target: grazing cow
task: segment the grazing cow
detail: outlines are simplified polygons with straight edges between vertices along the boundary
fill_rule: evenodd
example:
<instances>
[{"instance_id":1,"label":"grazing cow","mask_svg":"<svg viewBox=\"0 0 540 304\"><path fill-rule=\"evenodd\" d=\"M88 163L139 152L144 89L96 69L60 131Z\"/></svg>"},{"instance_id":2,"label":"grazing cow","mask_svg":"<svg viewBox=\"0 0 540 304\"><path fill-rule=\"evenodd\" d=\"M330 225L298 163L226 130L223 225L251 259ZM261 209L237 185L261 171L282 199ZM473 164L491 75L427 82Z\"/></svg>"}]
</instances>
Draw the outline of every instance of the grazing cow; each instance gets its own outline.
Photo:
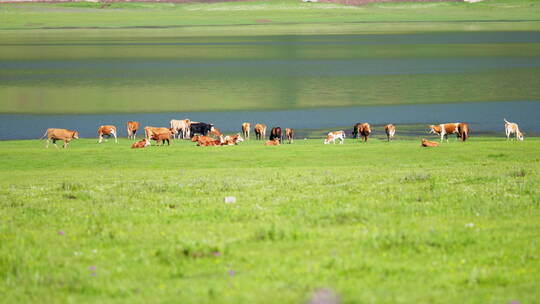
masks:
<instances>
[{"instance_id":1,"label":"grazing cow","mask_svg":"<svg viewBox=\"0 0 540 304\"><path fill-rule=\"evenodd\" d=\"M57 144L56 146L56 141L59 140L65 141L64 142L63 148L66 148L69 142L73 139L78 139L79 135L77 131L69 130L65 129L49 128L41 138L43 138L47 135L47 140L46 149L47 147L48 149L50 140L52 140L56 148L58 148Z\"/></svg>"},{"instance_id":2,"label":"grazing cow","mask_svg":"<svg viewBox=\"0 0 540 304\"><path fill-rule=\"evenodd\" d=\"M426 139L422 139L422 141L421 146L426 147L437 147L439 144L436 142L430 141Z\"/></svg>"},{"instance_id":3,"label":"grazing cow","mask_svg":"<svg viewBox=\"0 0 540 304\"><path fill-rule=\"evenodd\" d=\"M396 129L394 125L392 124L388 124L384 126L385 132L387 136L387 140L389 141L394 137Z\"/></svg>"},{"instance_id":4,"label":"grazing cow","mask_svg":"<svg viewBox=\"0 0 540 304\"><path fill-rule=\"evenodd\" d=\"M264 139L266 136L266 132L267 126L263 124L256 124L254 128L254 131L256 135L256 139L259 140Z\"/></svg>"},{"instance_id":5,"label":"grazing cow","mask_svg":"<svg viewBox=\"0 0 540 304\"><path fill-rule=\"evenodd\" d=\"M524 140L524 136L522 132L520 132L519 127L517 123L509 122L505 119L504 118L505 126L505 131L507 138L507 140L510 140L510 136L513 134L515 134L515 138L518 140L522 141Z\"/></svg>"},{"instance_id":6,"label":"grazing cow","mask_svg":"<svg viewBox=\"0 0 540 304\"><path fill-rule=\"evenodd\" d=\"M357 139L361 136L362 140L366 142L367 142L368 138L371 133L371 129L369 123L356 123L353 127L353 131L352 133L353 137Z\"/></svg>"},{"instance_id":7,"label":"grazing cow","mask_svg":"<svg viewBox=\"0 0 540 304\"><path fill-rule=\"evenodd\" d=\"M272 140L267 141L265 144L265 146L275 146L280 145L280 141L277 137Z\"/></svg>"},{"instance_id":8,"label":"grazing cow","mask_svg":"<svg viewBox=\"0 0 540 304\"><path fill-rule=\"evenodd\" d=\"M327 135L327 136L324 141L324 144L328 144L332 141L335 145L335 140L338 139L340 140L340 144L343 144L344 142L345 136L345 132L340 130L341 131L337 131L329 132Z\"/></svg>"},{"instance_id":9,"label":"grazing cow","mask_svg":"<svg viewBox=\"0 0 540 304\"><path fill-rule=\"evenodd\" d=\"M161 144L163 147L166 140L169 147L170 143L170 140L173 135L172 131L168 130L167 131L161 132L160 133L154 132L153 133L151 138L156 141L156 145L159 145L160 140L162 144Z\"/></svg>"},{"instance_id":10,"label":"grazing cow","mask_svg":"<svg viewBox=\"0 0 540 304\"><path fill-rule=\"evenodd\" d=\"M127 127L128 139L136 139L136 133L140 126L139 122L133 121L128 121L127 123Z\"/></svg>"},{"instance_id":11,"label":"grazing cow","mask_svg":"<svg viewBox=\"0 0 540 304\"><path fill-rule=\"evenodd\" d=\"M201 134L201 135L205 136L214 129L214 125L201 122L192 122L190 125L190 136L192 137L197 134Z\"/></svg>"},{"instance_id":12,"label":"grazing cow","mask_svg":"<svg viewBox=\"0 0 540 304\"><path fill-rule=\"evenodd\" d=\"M174 120L174 119L170 121L170 128L176 130L176 136L173 135L173 138L180 138L180 137L184 139L188 138L190 135L190 126L191 122L189 119L179 120Z\"/></svg>"},{"instance_id":13,"label":"grazing cow","mask_svg":"<svg viewBox=\"0 0 540 304\"><path fill-rule=\"evenodd\" d=\"M150 141L148 139L144 138L143 139L139 141L132 144L131 148L144 148L151 145Z\"/></svg>"},{"instance_id":14,"label":"grazing cow","mask_svg":"<svg viewBox=\"0 0 540 304\"><path fill-rule=\"evenodd\" d=\"M461 138L464 142L469 136L469 129L468 124L464 123L443 123L445 124L433 125L429 125L429 133L437 134L440 135L440 141L442 142L444 137L448 141L448 134L456 134L457 138Z\"/></svg>"},{"instance_id":15,"label":"grazing cow","mask_svg":"<svg viewBox=\"0 0 540 304\"><path fill-rule=\"evenodd\" d=\"M250 129L251 125L249 122L246 122L242 123L242 133L244 137L247 140L249 140L250 133Z\"/></svg>"},{"instance_id":16,"label":"grazing cow","mask_svg":"<svg viewBox=\"0 0 540 304\"><path fill-rule=\"evenodd\" d=\"M223 145L236 145L240 142L243 142L244 140L239 133L235 135L229 136L225 136L223 140Z\"/></svg>"},{"instance_id":17,"label":"grazing cow","mask_svg":"<svg viewBox=\"0 0 540 304\"><path fill-rule=\"evenodd\" d=\"M285 135L287 140L290 145L293 141L294 135L294 130L290 128L286 128L285 131Z\"/></svg>"},{"instance_id":18,"label":"grazing cow","mask_svg":"<svg viewBox=\"0 0 540 304\"><path fill-rule=\"evenodd\" d=\"M145 138L150 139L151 139L154 133L164 133L171 132L173 135L177 133L177 131L176 130L172 128L160 127L153 127L147 126L144 128L145 132Z\"/></svg>"},{"instance_id":19,"label":"grazing cow","mask_svg":"<svg viewBox=\"0 0 540 304\"><path fill-rule=\"evenodd\" d=\"M111 125L103 125L98 128L98 143L102 143L103 141L103 136L111 137L109 136L113 135L115 139L115 143L117 143L117 130L115 126Z\"/></svg>"},{"instance_id":20,"label":"grazing cow","mask_svg":"<svg viewBox=\"0 0 540 304\"><path fill-rule=\"evenodd\" d=\"M271 131L269 139L272 140L276 138L278 138L280 141L281 143L283 135L282 130L280 127L275 127L271 129Z\"/></svg>"}]
</instances>

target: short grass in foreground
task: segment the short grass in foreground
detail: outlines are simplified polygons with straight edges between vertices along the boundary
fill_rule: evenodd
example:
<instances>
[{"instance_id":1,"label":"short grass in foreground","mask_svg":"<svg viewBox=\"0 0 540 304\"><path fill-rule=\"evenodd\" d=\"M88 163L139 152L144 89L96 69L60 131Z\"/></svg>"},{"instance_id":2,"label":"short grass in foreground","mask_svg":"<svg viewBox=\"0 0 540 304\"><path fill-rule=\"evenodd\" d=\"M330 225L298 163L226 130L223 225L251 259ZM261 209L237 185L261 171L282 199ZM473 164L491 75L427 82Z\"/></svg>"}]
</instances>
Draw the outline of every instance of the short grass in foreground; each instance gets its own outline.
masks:
<instances>
[{"instance_id":1,"label":"short grass in foreground","mask_svg":"<svg viewBox=\"0 0 540 304\"><path fill-rule=\"evenodd\" d=\"M524 142L507 142L503 139L474 137L464 143L453 140L435 149L420 149L419 141L399 140L389 143L377 139L361 145L348 139L345 145L323 145L321 140L298 140L292 145L268 147L254 141L237 146L201 148L186 142L174 142L172 146L130 150L127 139L98 145L94 139L75 140L67 150L45 149L42 141L0 141L0 286L1 302L106 302L251 303L302 303L317 288L326 287L335 290L346 303L464 303L533 303L539 298L540 264L539 246L540 228L540 140L530 137ZM223 202L224 196L236 196L237 202L229 205Z\"/></svg>"}]
</instances>

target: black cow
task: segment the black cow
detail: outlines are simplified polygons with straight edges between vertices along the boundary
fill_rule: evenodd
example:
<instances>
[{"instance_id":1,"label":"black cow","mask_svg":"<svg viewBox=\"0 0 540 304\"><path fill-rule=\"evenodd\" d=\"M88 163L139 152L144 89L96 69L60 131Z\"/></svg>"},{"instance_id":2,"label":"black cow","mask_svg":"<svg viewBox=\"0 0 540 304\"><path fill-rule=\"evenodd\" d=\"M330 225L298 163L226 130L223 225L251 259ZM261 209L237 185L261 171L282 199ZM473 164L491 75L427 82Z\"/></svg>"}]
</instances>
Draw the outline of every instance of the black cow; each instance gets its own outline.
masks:
<instances>
[{"instance_id":1,"label":"black cow","mask_svg":"<svg viewBox=\"0 0 540 304\"><path fill-rule=\"evenodd\" d=\"M207 134L213 130L213 124L209 124L201 122L196 122L198 123L191 123L190 128L190 136L192 139L194 135L199 134L206 136Z\"/></svg>"},{"instance_id":2,"label":"black cow","mask_svg":"<svg viewBox=\"0 0 540 304\"><path fill-rule=\"evenodd\" d=\"M280 142L282 141L282 135L283 137L282 130L280 127L275 127L271 129L270 138L271 141L275 139L275 138L279 138Z\"/></svg>"}]
</instances>

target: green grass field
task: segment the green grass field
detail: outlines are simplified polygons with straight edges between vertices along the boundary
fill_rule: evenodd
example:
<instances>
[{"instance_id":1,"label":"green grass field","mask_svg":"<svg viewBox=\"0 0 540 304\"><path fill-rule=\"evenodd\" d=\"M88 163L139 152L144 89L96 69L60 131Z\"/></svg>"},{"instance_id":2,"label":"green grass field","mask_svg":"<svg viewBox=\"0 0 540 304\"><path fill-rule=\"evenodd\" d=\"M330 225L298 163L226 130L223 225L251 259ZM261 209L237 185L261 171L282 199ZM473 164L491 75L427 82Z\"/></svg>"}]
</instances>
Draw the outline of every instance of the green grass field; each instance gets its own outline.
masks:
<instances>
[{"instance_id":1,"label":"green grass field","mask_svg":"<svg viewBox=\"0 0 540 304\"><path fill-rule=\"evenodd\" d=\"M454 138L435 149L420 148L418 140L398 140L388 143L378 139L362 144L347 139L345 145L323 145L321 140L298 140L292 145L268 147L254 141L231 147L195 147L192 143L176 141L169 147L151 147L141 150L131 150L127 139L97 145L95 139L74 140L68 149L44 148L44 141L0 141L0 303L38 302L57 303L111 302L134 303L162 302L189 303L303 303L317 288L331 288L347 303L534 303L539 299L540 270L539 240L540 236L540 139L528 137L525 142L506 142L504 138L472 137L467 143L456 142ZM224 204L224 196L236 196L236 204Z\"/></svg>"},{"instance_id":2,"label":"green grass field","mask_svg":"<svg viewBox=\"0 0 540 304\"><path fill-rule=\"evenodd\" d=\"M315 33L322 34L330 32L342 34L352 29L398 32L410 30L490 30L538 30L540 26L540 4L534 0L490 0L482 3L470 4L458 2L426 3L384 3L358 7L327 3L305 3L295 0L250 1L204 4L198 3L184 4L162 3L94 3L83 2L77 3L43 4L0 4L1 15L0 29L12 30L29 29L95 28L152 27L187 27L181 29L182 34L191 35L247 35ZM389 23L402 23L397 26Z\"/></svg>"}]
</instances>

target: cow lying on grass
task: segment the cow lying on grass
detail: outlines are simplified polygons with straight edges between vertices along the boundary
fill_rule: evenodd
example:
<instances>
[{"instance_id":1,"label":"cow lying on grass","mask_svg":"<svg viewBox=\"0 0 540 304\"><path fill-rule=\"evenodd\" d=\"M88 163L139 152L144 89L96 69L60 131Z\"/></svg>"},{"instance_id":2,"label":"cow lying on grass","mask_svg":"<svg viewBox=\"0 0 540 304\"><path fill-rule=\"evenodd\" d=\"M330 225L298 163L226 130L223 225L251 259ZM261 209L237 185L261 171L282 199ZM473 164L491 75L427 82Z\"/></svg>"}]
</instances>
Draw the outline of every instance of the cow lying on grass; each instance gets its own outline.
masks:
<instances>
[{"instance_id":1,"label":"cow lying on grass","mask_svg":"<svg viewBox=\"0 0 540 304\"><path fill-rule=\"evenodd\" d=\"M426 139L422 139L422 141L421 145L424 147L437 147L439 144L436 142L430 141Z\"/></svg>"},{"instance_id":2,"label":"cow lying on grass","mask_svg":"<svg viewBox=\"0 0 540 304\"><path fill-rule=\"evenodd\" d=\"M270 140L265 143L265 146L275 146L280 145L280 138L275 138L272 140Z\"/></svg>"},{"instance_id":3,"label":"cow lying on grass","mask_svg":"<svg viewBox=\"0 0 540 304\"><path fill-rule=\"evenodd\" d=\"M151 144L149 140L145 138L143 138L143 139L139 141L132 144L131 148L144 148L150 146Z\"/></svg>"},{"instance_id":4,"label":"cow lying on grass","mask_svg":"<svg viewBox=\"0 0 540 304\"><path fill-rule=\"evenodd\" d=\"M59 140L65 141L64 142L63 148L66 148L69 142L73 139L78 139L79 135L77 131L69 130L65 129L49 128L41 138L43 138L47 135L47 140L46 149L47 147L48 149L50 140L52 140L56 148L58 148L57 144L56 146L56 141Z\"/></svg>"},{"instance_id":5,"label":"cow lying on grass","mask_svg":"<svg viewBox=\"0 0 540 304\"><path fill-rule=\"evenodd\" d=\"M235 134L237 135L229 135L224 137L222 145L236 145L240 142L243 142L244 140L240 134Z\"/></svg>"}]
</instances>

